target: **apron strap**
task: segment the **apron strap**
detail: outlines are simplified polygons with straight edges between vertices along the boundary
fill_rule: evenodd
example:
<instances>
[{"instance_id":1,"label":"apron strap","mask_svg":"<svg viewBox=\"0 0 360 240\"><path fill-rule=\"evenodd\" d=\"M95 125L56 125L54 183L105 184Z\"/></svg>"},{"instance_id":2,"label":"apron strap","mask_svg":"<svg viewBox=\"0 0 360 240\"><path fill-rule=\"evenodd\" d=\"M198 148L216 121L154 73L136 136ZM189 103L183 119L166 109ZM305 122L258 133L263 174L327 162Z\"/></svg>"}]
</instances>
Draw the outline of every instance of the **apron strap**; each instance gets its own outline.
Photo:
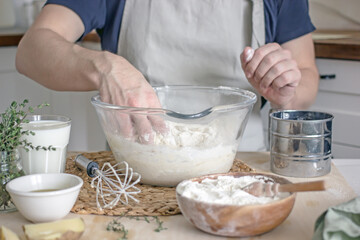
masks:
<instances>
[{"instance_id":1,"label":"apron strap","mask_svg":"<svg viewBox=\"0 0 360 240\"><path fill-rule=\"evenodd\" d=\"M252 22L253 26L252 31L253 29L252 40L252 45L251 47L256 49L257 48L264 45L265 43L265 24L264 9L263 0L252 0L253 6Z\"/></svg>"}]
</instances>

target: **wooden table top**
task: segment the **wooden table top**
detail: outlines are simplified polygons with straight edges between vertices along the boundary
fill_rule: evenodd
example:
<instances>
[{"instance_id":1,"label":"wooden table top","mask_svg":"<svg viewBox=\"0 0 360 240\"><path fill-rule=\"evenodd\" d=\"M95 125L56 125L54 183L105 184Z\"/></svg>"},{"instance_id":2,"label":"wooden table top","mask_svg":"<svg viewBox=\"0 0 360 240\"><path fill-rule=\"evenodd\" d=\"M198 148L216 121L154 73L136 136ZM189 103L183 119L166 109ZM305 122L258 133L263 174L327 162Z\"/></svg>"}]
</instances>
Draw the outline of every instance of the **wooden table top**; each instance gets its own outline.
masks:
<instances>
[{"instance_id":1,"label":"wooden table top","mask_svg":"<svg viewBox=\"0 0 360 240\"><path fill-rule=\"evenodd\" d=\"M320 192L316 192L298 193L296 199L294 207L290 215L282 224L272 231L256 237L248 238L241 238L242 240L247 239L257 239L261 240L270 239L286 240L290 239L297 240L311 239L313 233L315 221L324 211L330 207L357 197L354 192L333 164L332 171L328 175L316 178L287 178L291 181L296 182L304 181L325 180L329 187L326 191ZM156 227L154 224L143 221L139 221L123 218L122 222L128 230L128 239L180 239L195 240L228 239L205 233L197 229L181 215L174 215L176 216L160 217L166 230L159 232L153 231ZM116 239L122 236L118 233L106 231L106 227L114 217L97 215L79 215L70 213L66 218L81 217L85 220L86 229L81 239ZM270 172L269 167L270 154L266 152L239 152L236 156L250 166L254 168L259 172ZM18 211L13 213L4 213L0 214L0 225L4 225L17 233L23 239L25 239L21 226L30 223L23 218Z\"/></svg>"}]
</instances>

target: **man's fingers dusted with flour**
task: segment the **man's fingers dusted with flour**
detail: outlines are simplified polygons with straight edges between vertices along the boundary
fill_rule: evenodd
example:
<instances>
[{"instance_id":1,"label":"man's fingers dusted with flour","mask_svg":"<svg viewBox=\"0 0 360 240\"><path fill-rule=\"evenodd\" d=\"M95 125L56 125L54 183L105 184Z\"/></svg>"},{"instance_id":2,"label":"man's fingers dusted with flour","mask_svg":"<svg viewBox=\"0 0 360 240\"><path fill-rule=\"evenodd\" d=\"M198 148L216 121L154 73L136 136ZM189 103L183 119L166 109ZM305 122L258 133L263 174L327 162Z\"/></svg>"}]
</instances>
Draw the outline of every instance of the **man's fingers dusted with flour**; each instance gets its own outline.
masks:
<instances>
[{"instance_id":1,"label":"man's fingers dusted with flour","mask_svg":"<svg viewBox=\"0 0 360 240\"><path fill-rule=\"evenodd\" d=\"M270 43L255 49L248 47L244 49L240 57L242 68L249 82L264 98L270 102L272 108L279 109L306 109L312 104L316 97L319 82L318 73L315 62L315 54L313 42L311 34L305 35L283 43L280 45L277 43Z\"/></svg>"},{"instance_id":2,"label":"man's fingers dusted with flour","mask_svg":"<svg viewBox=\"0 0 360 240\"><path fill-rule=\"evenodd\" d=\"M149 118L145 111L148 108L161 108L161 105L156 94L150 84L146 80L142 74L125 59L112 53L105 53L110 67L104 69L99 80L99 90L102 101L120 106L144 108L143 113L133 112L135 113L130 112L130 109L120 111L112 118L119 126L121 133L125 138L132 139L141 143L147 144L152 142L154 131L161 130L164 128L164 122L158 118Z\"/></svg>"},{"instance_id":3,"label":"man's fingers dusted with flour","mask_svg":"<svg viewBox=\"0 0 360 240\"><path fill-rule=\"evenodd\" d=\"M258 90L258 92L278 108L282 108L287 104L292 101L295 95L296 88L299 84L301 79L301 72L297 65L296 61L293 59L290 51L282 48L279 44L273 43L262 46L254 51L250 47L246 47L241 55L241 63L246 77L253 87Z\"/></svg>"}]
</instances>

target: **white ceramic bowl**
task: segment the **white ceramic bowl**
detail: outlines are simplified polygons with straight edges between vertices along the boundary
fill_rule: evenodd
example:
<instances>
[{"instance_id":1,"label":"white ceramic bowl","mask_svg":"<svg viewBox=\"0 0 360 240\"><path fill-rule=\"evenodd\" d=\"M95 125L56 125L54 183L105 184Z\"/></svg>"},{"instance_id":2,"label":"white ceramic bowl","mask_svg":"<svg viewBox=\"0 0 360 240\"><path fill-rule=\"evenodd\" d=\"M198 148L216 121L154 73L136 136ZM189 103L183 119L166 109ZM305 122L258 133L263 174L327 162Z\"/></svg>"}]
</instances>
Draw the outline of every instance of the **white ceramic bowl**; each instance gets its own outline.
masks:
<instances>
[{"instance_id":1,"label":"white ceramic bowl","mask_svg":"<svg viewBox=\"0 0 360 240\"><path fill-rule=\"evenodd\" d=\"M80 189L83 184L83 180L79 177L74 175L63 173L50 173L48 174L36 174L23 176L15 179L6 184L6 189L10 195L14 204L22 215L27 219L33 222L41 222L54 221L63 218L68 214L75 203L79 193Z\"/></svg>"}]
</instances>

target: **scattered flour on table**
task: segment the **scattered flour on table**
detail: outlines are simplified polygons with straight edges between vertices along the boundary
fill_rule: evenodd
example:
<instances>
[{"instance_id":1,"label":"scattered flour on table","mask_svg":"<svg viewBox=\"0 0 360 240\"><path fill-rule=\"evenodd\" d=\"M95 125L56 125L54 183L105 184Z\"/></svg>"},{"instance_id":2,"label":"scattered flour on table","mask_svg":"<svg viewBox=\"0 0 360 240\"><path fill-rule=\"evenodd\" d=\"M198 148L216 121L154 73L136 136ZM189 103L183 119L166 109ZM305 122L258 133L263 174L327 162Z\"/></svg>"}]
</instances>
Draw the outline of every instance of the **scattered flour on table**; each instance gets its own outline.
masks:
<instances>
[{"instance_id":1,"label":"scattered flour on table","mask_svg":"<svg viewBox=\"0 0 360 240\"><path fill-rule=\"evenodd\" d=\"M182 196L193 199L203 202L212 203L223 204L240 205L244 205L263 204L278 200L283 197L288 195L288 193L281 193L274 197L257 197L250 194L242 190L245 186L254 182L264 182L264 180L257 178L253 176L245 176L237 178L230 176L220 176L216 179L212 179L208 178L204 179L201 183L188 180L182 182L177 186L177 190Z\"/></svg>"},{"instance_id":2,"label":"scattered flour on table","mask_svg":"<svg viewBox=\"0 0 360 240\"><path fill-rule=\"evenodd\" d=\"M141 174L141 183L164 186L174 186L182 180L207 174L216 173L223 173L229 171L231 167L237 151L237 145L236 132L229 132L225 130L222 122L214 120L211 124L204 125L198 124L186 124L166 121L168 131L166 134L154 133L154 144L141 144L135 141L127 139L112 133L107 132L107 138L110 146L115 156L118 161L127 161L132 168L137 172Z\"/></svg>"}]
</instances>

